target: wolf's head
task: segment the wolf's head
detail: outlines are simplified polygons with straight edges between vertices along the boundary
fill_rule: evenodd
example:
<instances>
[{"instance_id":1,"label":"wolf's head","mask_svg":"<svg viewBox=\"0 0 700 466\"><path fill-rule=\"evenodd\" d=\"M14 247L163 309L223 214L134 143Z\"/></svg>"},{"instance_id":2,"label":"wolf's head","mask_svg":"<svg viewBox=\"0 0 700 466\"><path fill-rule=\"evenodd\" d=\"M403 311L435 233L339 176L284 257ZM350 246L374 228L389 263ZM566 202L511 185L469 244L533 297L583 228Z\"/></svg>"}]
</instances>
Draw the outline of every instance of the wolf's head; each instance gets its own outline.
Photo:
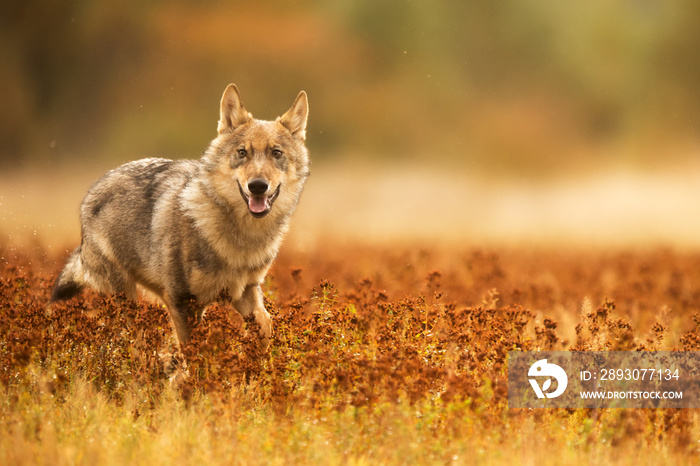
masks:
<instances>
[{"instance_id":1,"label":"wolf's head","mask_svg":"<svg viewBox=\"0 0 700 466\"><path fill-rule=\"evenodd\" d=\"M291 107L285 114L273 121L255 120L244 106L237 88L233 83L225 89L221 102L218 134L203 156L204 167L208 174L212 188L238 212L245 212L256 218L262 218L274 211L287 214L292 212L297 202L305 180L309 174L309 157L304 143L308 111L308 100L305 92L301 91Z\"/></svg>"}]
</instances>

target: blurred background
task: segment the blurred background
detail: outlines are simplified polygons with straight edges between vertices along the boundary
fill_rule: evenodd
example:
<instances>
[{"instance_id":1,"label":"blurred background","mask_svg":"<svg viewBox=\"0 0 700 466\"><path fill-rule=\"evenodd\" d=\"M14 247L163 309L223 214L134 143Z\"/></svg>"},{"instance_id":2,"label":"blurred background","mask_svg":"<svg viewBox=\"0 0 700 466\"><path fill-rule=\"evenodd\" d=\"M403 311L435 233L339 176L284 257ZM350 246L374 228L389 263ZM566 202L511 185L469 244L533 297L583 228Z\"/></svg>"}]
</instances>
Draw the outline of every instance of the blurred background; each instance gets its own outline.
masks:
<instances>
[{"instance_id":1,"label":"blurred background","mask_svg":"<svg viewBox=\"0 0 700 466\"><path fill-rule=\"evenodd\" d=\"M22 0L0 5L0 215L3 235L12 238L37 235L50 244L77 242L78 204L87 187L105 170L130 160L149 156L197 158L215 134L220 96L228 82L236 82L248 109L258 118L272 119L285 111L302 88L310 95L310 116L307 137L314 167L295 222L292 242L302 246L328 234L353 240L438 239L461 242L552 242L700 245L700 220L695 205L700 196L700 3L695 0L478 1L356 0L315 1L73 0Z\"/></svg>"}]
</instances>

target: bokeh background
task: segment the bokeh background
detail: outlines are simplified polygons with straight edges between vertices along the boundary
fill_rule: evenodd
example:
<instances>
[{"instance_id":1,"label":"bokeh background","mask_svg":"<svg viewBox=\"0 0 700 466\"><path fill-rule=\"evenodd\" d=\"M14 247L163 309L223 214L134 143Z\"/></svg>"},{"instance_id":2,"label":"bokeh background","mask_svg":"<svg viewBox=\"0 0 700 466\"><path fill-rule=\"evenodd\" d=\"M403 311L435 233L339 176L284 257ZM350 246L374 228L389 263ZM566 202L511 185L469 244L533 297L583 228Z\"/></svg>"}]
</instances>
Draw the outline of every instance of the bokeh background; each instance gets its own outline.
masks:
<instances>
[{"instance_id":1,"label":"bokeh background","mask_svg":"<svg viewBox=\"0 0 700 466\"><path fill-rule=\"evenodd\" d=\"M215 134L219 98L229 81L238 84L247 108L258 118L271 119L285 111L302 88L310 97L309 142L314 168L294 225L291 242L302 247L323 238L371 241L411 239L469 242L639 244L700 246L700 89L700 3L694 0L481 1L415 0L258 1L128 0L120 1L26 0L6 2L0 7L0 96L0 231L13 240L33 236L50 245L77 242L78 204L87 187L104 171L126 161L148 156L197 158Z\"/></svg>"}]
</instances>

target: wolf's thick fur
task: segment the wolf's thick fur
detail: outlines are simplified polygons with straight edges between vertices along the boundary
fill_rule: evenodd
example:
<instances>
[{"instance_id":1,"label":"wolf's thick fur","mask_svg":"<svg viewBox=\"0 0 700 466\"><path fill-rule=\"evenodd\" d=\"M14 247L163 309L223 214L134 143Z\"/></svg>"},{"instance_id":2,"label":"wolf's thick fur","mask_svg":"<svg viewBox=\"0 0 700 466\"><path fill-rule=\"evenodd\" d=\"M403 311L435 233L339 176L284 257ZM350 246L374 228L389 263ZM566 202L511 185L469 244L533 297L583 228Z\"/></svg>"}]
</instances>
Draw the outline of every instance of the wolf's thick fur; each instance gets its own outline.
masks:
<instances>
[{"instance_id":1,"label":"wolf's thick fur","mask_svg":"<svg viewBox=\"0 0 700 466\"><path fill-rule=\"evenodd\" d=\"M221 296L229 296L236 310L245 317L252 313L261 328L262 346L267 348L271 334L271 319L263 304L261 284L279 249L309 172L308 152L304 144L308 109L307 95L301 91L290 110L274 121L257 120L245 109L236 86L231 83L223 93L217 135L199 160L171 160L152 158L128 163L107 173L90 188L81 206L81 245L73 252L55 283L51 302L71 298L87 286L106 293L123 293L135 299L139 285L155 293L167 304L181 346L187 342L194 322L200 318L205 307Z\"/></svg>"}]
</instances>

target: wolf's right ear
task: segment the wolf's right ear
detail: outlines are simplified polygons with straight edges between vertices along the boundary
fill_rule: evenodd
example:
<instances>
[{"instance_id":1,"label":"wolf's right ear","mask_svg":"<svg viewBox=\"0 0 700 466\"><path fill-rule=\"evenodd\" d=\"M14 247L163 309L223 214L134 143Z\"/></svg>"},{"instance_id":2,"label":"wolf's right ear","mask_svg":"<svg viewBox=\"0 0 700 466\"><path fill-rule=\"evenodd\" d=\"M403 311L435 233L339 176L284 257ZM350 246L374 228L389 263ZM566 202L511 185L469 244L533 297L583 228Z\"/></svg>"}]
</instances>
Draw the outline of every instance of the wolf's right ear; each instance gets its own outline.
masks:
<instances>
[{"instance_id":1,"label":"wolf's right ear","mask_svg":"<svg viewBox=\"0 0 700 466\"><path fill-rule=\"evenodd\" d=\"M222 97L220 109L220 118L218 124L218 134L229 133L239 126L253 119L251 114L246 110L243 104L238 89L234 83L228 85Z\"/></svg>"}]
</instances>

